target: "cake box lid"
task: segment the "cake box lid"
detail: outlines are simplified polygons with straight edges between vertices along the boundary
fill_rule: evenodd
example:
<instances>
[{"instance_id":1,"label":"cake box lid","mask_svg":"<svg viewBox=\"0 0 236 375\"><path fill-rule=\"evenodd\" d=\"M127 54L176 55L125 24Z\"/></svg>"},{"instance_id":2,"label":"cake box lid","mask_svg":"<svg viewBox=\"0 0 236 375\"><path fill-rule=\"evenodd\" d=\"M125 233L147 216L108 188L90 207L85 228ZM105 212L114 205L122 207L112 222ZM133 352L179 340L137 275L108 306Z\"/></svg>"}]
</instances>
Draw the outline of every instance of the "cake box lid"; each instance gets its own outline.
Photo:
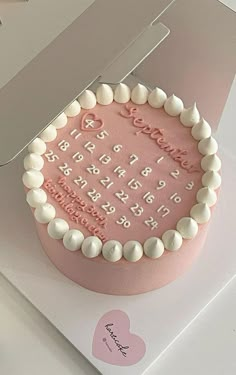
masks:
<instances>
[{"instance_id":1,"label":"cake box lid","mask_svg":"<svg viewBox=\"0 0 236 375\"><path fill-rule=\"evenodd\" d=\"M143 82L150 87L160 86L169 94L174 93L183 99L187 107L196 101L201 112L212 126L213 130L217 128L235 74L236 52L234 37L236 31L235 12L218 0L159 0L141 1L129 0L124 3L108 0L86 0L82 1L70 0L70 4L54 0L37 3L26 1L14 3L2 0L0 6L0 35L1 57L0 84L0 167L12 160L58 115L85 89L95 81L101 81L109 83L120 81L135 68L133 72L137 81ZM166 38L165 42L155 51L153 50ZM52 23L52 15L58 21ZM153 51L149 58L145 58Z\"/></svg>"},{"instance_id":2,"label":"cake box lid","mask_svg":"<svg viewBox=\"0 0 236 375\"><path fill-rule=\"evenodd\" d=\"M1 23L0 28L1 61L0 82L0 166L7 164L13 159L84 90L96 80L107 80L116 73L115 81L120 81L142 61L169 33L169 29L159 24L150 27L155 20L175 1L171 0L157 0L143 1L130 0L124 3L110 0L104 0L86 1L90 6L82 13L85 1L81 6L74 0L70 0L70 7L65 7L64 3L53 0L50 6L46 0L37 5L32 2L23 2L16 4L14 10L18 9L12 17L12 27L5 12L5 18L0 14ZM42 18L49 33L55 26L50 18L48 20L49 9L61 25L61 30L54 30L55 39L51 41L45 37L42 27ZM0 8L3 15L7 8L4 1ZM65 23L65 14L68 18L71 12L70 22ZM36 40L42 33L43 42ZM32 52L38 49L39 53L34 56ZM31 38L37 41L36 45L32 44ZM45 48L39 48L39 43L44 44ZM73 12L81 15L74 18ZM31 43L31 49L26 46ZM27 55L31 56L30 62ZM57 10L61 8L61 13Z\"/></svg>"}]
</instances>

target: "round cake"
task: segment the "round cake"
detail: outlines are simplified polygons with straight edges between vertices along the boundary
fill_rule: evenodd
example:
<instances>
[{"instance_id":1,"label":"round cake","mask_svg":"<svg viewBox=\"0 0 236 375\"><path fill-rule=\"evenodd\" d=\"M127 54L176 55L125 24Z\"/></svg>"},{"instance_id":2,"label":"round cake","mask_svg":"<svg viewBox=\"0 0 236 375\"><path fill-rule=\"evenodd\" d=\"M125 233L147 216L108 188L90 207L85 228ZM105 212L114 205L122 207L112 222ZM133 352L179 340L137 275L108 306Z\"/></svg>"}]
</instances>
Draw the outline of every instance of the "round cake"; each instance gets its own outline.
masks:
<instances>
[{"instance_id":1,"label":"round cake","mask_svg":"<svg viewBox=\"0 0 236 375\"><path fill-rule=\"evenodd\" d=\"M29 153L25 158L23 180L27 194L26 198L34 213L39 238L46 253L57 268L69 278L84 287L102 293L120 295L138 294L159 288L175 279L188 269L203 247L213 207L217 200L217 194L221 181L220 171L221 163L217 154L218 146L211 134L211 127L200 115L195 103L191 108L185 108L182 100L174 95L168 97L163 90L156 88L151 92L141 84L131 89L122 82L113 90L109 85L103 84L98 87L96 93L87 90L62 113L28 147Z\"/></svg>"}]
</instances>

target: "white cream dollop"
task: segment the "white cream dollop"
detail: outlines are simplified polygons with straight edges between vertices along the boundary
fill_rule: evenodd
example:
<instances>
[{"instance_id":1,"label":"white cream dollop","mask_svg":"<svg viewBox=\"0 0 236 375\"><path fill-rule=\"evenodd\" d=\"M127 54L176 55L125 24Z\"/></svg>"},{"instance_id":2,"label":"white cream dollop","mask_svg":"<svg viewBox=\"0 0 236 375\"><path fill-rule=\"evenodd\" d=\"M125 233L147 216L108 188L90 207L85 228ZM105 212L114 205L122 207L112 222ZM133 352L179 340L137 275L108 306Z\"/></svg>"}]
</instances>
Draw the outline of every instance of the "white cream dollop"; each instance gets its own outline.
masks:
<instances>
[{"instance_id":1,"label":"white cream dollop","mask_svg":"<svg viewBox=\"0 0 236 375\"><path fill-rule=\"evenodd\" d=\"M34 216L37 221L42 224L46 224L48 223L55 218L56 212L54 206L48 203L46 203L39 206L37 206L34 212Z\"/></svg>"},{"instance_id":2,"label":"white cream dollop","mask_svg":"<svg viewBox=\"0 0 236 375\"><path fill-rule=\"evenodd\" d=\"M37 188L41 187L44 181L44 177L42 173L41 172L34 169L28 169L23 175L22 179L25 186L30 189L33 188Z\"/></svg>"},{"instance_id":3,"label":"white cream dollop","mask_svg":"<svg viewBox=\"0 0 236 375\"><path fill-rule=\"evenodd\" d=\"M195 104L191 107L183 110L180 115L180 120L183 125L187 127L192 127L197 124L200 120L200 115L196 105L196 103L193 103Z\"/></svg>"},{"instance_id":4,"label":"white cream dollop","mask_svg":"<svg viewBox=\"0 0 236 375\"><path fill-rule=\"evenodd\" d=\"M52 125L57 129L60 129L66 126L68 119L67 120L67 116L64 112L60 114L51 124Z\"/></svg>"},{"instance_id":5,"label":"white cream dollop","mask_svg":"<svg viewBox=\"0 0 236 375\"><path fill-rule=\"evenodd\" d=\"M165 249L172 251L175 251L179 249L182 245L183 240L181 235L178 231L174 230L170 229L172 230L167 230L162 236L162 240L164 244Z\"/></svg>"},{"instance_id":6,"label":"white cream dollop","mask_svg":"<svg viewBox=\"0 0 236 375\"><path fill-rule=\"evenodd\" d=\"M45 203L46 203L47 199L47 195L45 191L43 189L37 188L33 188L27 192L26 198L27 202L31 207L36 208L36 207Z\"/></svg>"},{"instance_id":7,"label":"white cream dollop","mask_svg":"<svg viewBox=\"0 0 236 375\"><path fill-rule=\"evenodd\" d=\"M147 102L148 96L148 90L145 86L141 84L137 84L133 89L131 92L131 99L133 103L138 104L144 104Z\"/></svg>"},{"instance_id":8,"label":"white cream dollop","mask_svg":"<svg viewBox=\"0 0 236 375\"><path fill-rule=\"evenodd\" d=\"M63 242L64 246L67 250L74 251L76 251L80 249L84 240L84 236L82 232L78 230L74 229L71 229L66 232L63 238Z\"/></svg>"},{"instance_id":9,"label":"white cream dollop","mask_svg":"<svg viewBox=\"0 0 236 375\"><path fill-rule=\"evenodd\" d=\"M55 126L51 125L53 124L49 125L40 135L40 138L45 142L50 142L56 139L57 135L57 131L55 127Z\"/></svg>"},{"instance_id":10,"label":"white cream dollop","mask_svg":"<svg viewBox=\"0 0 236 375\"><path fill-rule=\"evenodd\" d=\"M24 166L25 170L33 169L40 170L43 168L44 164L44 160L39 154L33 153L29 153L31 154L26 155L24 159Z\"/></svg>"},{"instance_id":11,"label":"white cream dollop","mask_svg":"<svg viewBox=\"0 0 236 375\"><path fill-rule=\"evenodd\" d=\"M58 240L63 238L65 234L69 229L69 226L67 222L63 219L59 218L55 218L50 221L47 227L47 230L50 237Z\"/></svg>"},{"instance_id":12,"label":"white cream dollop","mask_svg":"<svg viewBox=\"0 0 236 375\"><path fill-rule=\"evenodd\" d=\"M221 161L219 157L215 154L210 154L212 155L207 155L202 158L201 162L201 166L204 171L211 170L218 172L221 168Z\"/></svg>"},{"instance_id":13,"label":"white cream dollop","mask_svg":"<svg viewBox=\"0 0 236 375\"><path fill-rule=\"evenodd\" d=\"M84 240L81 248L82 252L86 257L91 258L97 257L101 252L102 250L102 241L96 236L89 236Z\"/></svg>"},{"instance_id":14,"label":"white cream dollop","mask_svg":"<svg viewBox=\"0 0 236 375\"><path fill-rule=\"evenodd\" d=\"M107 260L111 262L115 262L121 259L123 254L122 251L122 245L119 241L113 240L108 240L103 246L102 251L103 257Z\"/></svg>"},{"instance_id":15,"label":"white cream dollop","mask_svg":"<svg viewBox=\"0 0 236 375\"><path fill-rule=\"evenodd\" d=\"M177 223L176 228L177 230L181 235L184 239L192 239L197 235L198 231L198 225L196 221L193 218L189 217L182 217Z\"/></svg>"},{"instance_id":16,"label":"white cream dollop","mask_svg":"<svg viewBox=\"0 0 236 375\"><path fill-rule=\"evenodd\" d=\"M149 94L148 98L148 102L151 107L155 108L159 108L163 107L164 104L167 99L167 96L165 92L161 89L157 87Z\"/></svg>"},{"instance_id":17,"label":"white cream dollop","mask_svg":"<svg viewBox=\"0 0 236 375\"><path fill-rule=\"evenodd\" d=\"M203 139L208 138L211 136L211 128L207 121L206 122L204 118L200 118L202 119L195 125L193 127L191 131L191 133L194 139L199 141Z\"/></svg>"},{"instance_id":18,"label":"white cream dollop","mask_svg":"<svg viewBox=\"0 0 236 375\"><path fill-rule=\"evenodd\" d=\"M206 171L202 177L202 182L203 186L208 187L214 190L220 187L221 183L221 177L219 173L214 171Z\"/></svg>"},{"instance_id":19,"label":"white cream dollop","mask_svg":"<svg viewBox=\"0 0 236 375\"><path fill-rule=\"evenodd\" d=\"M42 139L38 138L36 138L29 144L28 149L28 151L31 153L35 153L39 155L43 155L46 151L47 147L45 143Z\"/></svg>"},{"instance_id":20,"label":"white cream dollop","mask_svg":"<svg viewBox=\"0 0 236 375\"><path fill-rule=\"evenodd\" d=\"M165 112L171 116L178 116L183 111L184 107L182 100L173 94L173 95L168 98L165 102L164 106Z\"/></svg>"},{"instance_id":21,"label":"white cream dollop","mask_svg":"<svg viewBox=\"0 0 236 375\"><path fill-rule=\"evenodd\" d=\"M83 109L91 109L95 107L96 105L96 97L94 93L90 90L85 90L80 96L78 99L80 104Z\"/></svg>"},{"instance_id":22,"label":"white cream dollop","mask_svg":"<svg viewBox=\"0 0 236 375\"><path fill-rule=\"evenodd\" d=\"M112 103L113 101L113 91L111 87L107 84L102 84L97 88L96 93L97 102L102 105L108 105Z\"/></svg>"},{"instance_id":23,"label":"white cream dollop","mask_svg":"<svg viewBox=\"0 0 236 375\"><path fill-rule=\"evenodd\" d=\"M126 242L123 248L123 252L125 259L126 259L131 262L135 262L139 260L143 255L143 248L141 244L137 241L129 240L131 241Z\"/></svg>"},{"instance_id":24,"label":"white cream dollop","mask_svg":"<svg viewBox=\"0 0 236 375\"><path fill-rule=\"evenodd\" d=\"M120 103L126 103L130 101L131 95L131 91L129 87L125 84L123 83L119 83L116 87L114 93L114 98L115 102Z\"/></svg>"},{"instance_id":25,"label":"white cream dollop","mask_svg":"<svg viewBox=\"0 0 236 375\"><path fill-rule=\"evenodd\" d=\"M143 248L144 246L144 252L146 256L150 258L155 259L159 258L164 252L164 245L161 239L156 237L149 237L145 242Z\"/></svg>"},{"instance_id":26,"label":"white cream dollop","mask_svg":"<svg viewBox=\"0 0 236 375\"><path fill-rule=\"evenodd\" d=\"M201 154L205 155L209 155L214 154L216 153L218 149L218 145L215 139L211 136L210 137L203 139L198 143L198 149Z\"/></svg>"},{"instance_id":27,"label":"white cream dollop","mask_svg":"<svg viewBox=\"0 0 236 375\"><path fill-rule=\"evenodd\" d=\"M211 216L211 212L209 207L207 204L203 203L198 203L191 208L190 212L190 216L199 224L203 224L209 221Z\"/></svg>"},{"instance_id":28,"label":"white cream dollop","mask_svg":"<svg viewBox=\"0 0 236 375\"><path fill-rule=\"evenodd\" d=\"M75 100L66 108L65 112L66 116L70 117L74 117L78 115L80 113L81 109L81 107L78 101L76 100Z\"/></svg>"},{"instance_id":29,"label":"white cream dollop","mask_svg":"<svg viewBox=\"0 0 236 375\"><path fill-rule=\"evenodd\" d=\"M198 203L204 203L208 205L210 207L214 205L216 203L217 199L217 195L215 192L215 191L208 187L204 187L200 189L199 189L197 193L196 198Z\"/></svg>"}]
</instances>

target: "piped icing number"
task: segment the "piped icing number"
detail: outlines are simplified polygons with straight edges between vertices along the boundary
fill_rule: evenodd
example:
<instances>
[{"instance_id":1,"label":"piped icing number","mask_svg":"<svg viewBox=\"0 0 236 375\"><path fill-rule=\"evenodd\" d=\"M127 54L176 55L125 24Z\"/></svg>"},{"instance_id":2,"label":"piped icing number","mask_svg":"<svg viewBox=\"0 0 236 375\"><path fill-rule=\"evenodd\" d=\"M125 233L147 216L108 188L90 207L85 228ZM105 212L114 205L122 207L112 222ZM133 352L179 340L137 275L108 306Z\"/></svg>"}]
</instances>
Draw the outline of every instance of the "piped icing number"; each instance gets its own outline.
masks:
<instances>
[{"instance_id":1,"label":"piped icing number","mask_svg":"<svg viewBox=\"0 0 236 375\"><path fill-rule=\"evenodd\" d=\"M166 184L167 183L163 180L159 180L157 185L156 190L160 190L164 188L165 188Z\"/></svg>"},{"instance_id":2,"label":"piped icing number","mask_svg":"<svg viewBox=\"0 0 236 375\"><path fill-rule=\"evenodd\" d=\"M144 177L148 177L152 171L152 168L148 167L146 167L139 173Z\"/></svg>"},{"instance_id":3,"label":"piped icing number","mask_svg":"<svg viewBox=\"0 0 236 375\"><path fill-rule=\"evenodd\" d=\"M70 147L70 143L65 140L63 140L59 142L58 145L59 149L62 151L68 151L66 150Z\"/></svg>"},{"instance_id":4,"label":"piped icing number","mask_svg":"<svg viewBox=\"0 0 236 375\"><path fill-rule=\"evenodd\" d=\"M65 164L61 165L58 167L61 172L66 176L69 176L71 174L72 170L67 163L63 163Z\"/></svg>"},{"instance_id":5,"label":"piped icing number","mask_svg":"<svg viewBox=\"0 0 236 375\"><path fill-rule=\"evenodd\" d=\"M180 174L180 171L177 169L171 172L170 171L170 175L175 179L178 179Z\"/></svg>"},{"instance_id":6,"label":"piped icing number","mask_svg":"<svg viewBox=\"0 0 236 375\"><path fill-rule=\"evenodd\" d=\"M105 130L102 131L96 135L96 138L100 140L104 140L105 138L105 137L109 136L109 133Z\"/></svg>"},{"instance_id":7,"label":"piped icing number","mask_svg":"<svg viewBox=\"0 0 236 375\"><path fill-rule=\"evenodd\" d=\"M112 206L110 202L106 202L105 204L101 205L101 208L105 211L107 215L114 214L116 210L117 209L113 206Z\"/></svg>"},{"instance_id":8,"label":"piped icing number","mask_svg":"<svg viewBox=\"0 0 236 375\"><path fill-rule=\"evenodd\" d=\"M128 193L127 195L123 190L119 190L121 191L115 193L115 195L123 204L127 204L127 201L129 197Z\"/></svg>"},{"instance_id":9,"label":"piped icing number","mask_svg":"<svg viewBox=\"0 0 236 375\"><path fill-rule=\"evenodd\" d=\"M118 221L117 219L116 223L119 225L121 225L126 229L128 229L131 225L131 223L128 219L127 221L126 215L125 217L124 215L120 217Z\"/></svg>"},{"instance_id":10,"label":"piped icing number","mask_svg":"<svg viewBox=\"0 0 236 375\"><path fill-rule=\"evenodd\" d=\"M137 203L135 203L135 205L130 207L130 209L132 212L134 216L141 216L144 211L143 207L142 207Z\"/></svg>"},{"instance_id":11,"label":"piped icing number","mask_svg":"<svg viewBox=\"0 0 236 375\"><path fill-rule=\"evenodd\" d=\"M76 177L73 181L77 186L79 186L80 189L86 188L84 187L87 186L88 182L80 176Z\"/></svg>"},{"instance_id":12,"label":"piped icing number","mask_svg":"<svg viewBox=\"0 0 236 375\"><path fill-rule=\"evenodd\" d=\"M162 205L155 211L160 214L160 216L164 218L165 216L169 215L171 211L169 211L171 210L164 205Z\"/></svg>"},{"instance_id":13,"label":"piped icing number","mask_svg":"<svg viewBox=\"0 0 236 375\"><path fill-rule=\"evenodd\" d=\"M53 150L49 150L49 151L45 153L45 158L46 158L48 162L56 162L54 161L59 160L59 156L55 154L54 154Z\"/></svg>"},{"instance_id":14,"label":"piped icing number","mask_svg":"<svg viewBox=\"0 0 236 375\"><path fill-rule=\"evenodd\" d=\"M78 129L73 129L70 133L71 137L75 138L73 139L78 139L81 135L82 133L77 130Z\"/></svg>"},{"instance_id":15,"label":"piped icing number","mask_svg":"<svg viewBox=\"0 0 236 375\"><path fill-rule=\"evenodd\" d=\"M158 223L157 222L153 217L148 217L150 218L144 221L144 222L146 226L147 226L152 230L156 229L158 227Z\"/></svg>"},{"instance_id":16,"label":"piped icing number","mask_svg":"<svg viewBox=\"0 0 236 375\"><path fill-rule=\"evenodd\" d=\"M112 180L111 182L111 178L107 176L107 177L104 178L100 180L100 183L107 189L109 189L114 183Z\"/></svg>"},{"instance_id":17,"label":"piped icing number","mask_svg":"<svg viewBox=\"0 0 236 375\"><path fill-rule=\"evenodd\" d=\"M104 243L109 239L109 229L115 226L114 232L126 233L131 227L147 234L151 231L150 237L162 235L160 228L167 223L173 212L184 204L186 196L196 196L196 189L199 179L195 179L202 170L196 162L192 162L187 150L181 149L169 142L167 132L157 124L152 124L145 120L141 107L135 105L142 104L147 91L143 91L142 101L134 90L131 96L133 104L122 104L117 115L127 119L126 124L133 132L133 143L127 144L122 131L113 133L113 124L106 126L105 120L92 108L97 103L92 94L82 96L80 104L84 112L81 112L79 126L74 121L71 128L55 141L55 151L50 148L45 151L41 139L31 147L30 152L35 149L36 155L44 155L45 163L54 163L60 177L57 183L47 181L44 186L53 199L57 199L60 204L74 222L87 229L94 236ZM192 127L191 134L198 143L199 152L203 155L202 165L203 173L201 191L197 196L198 203L194 206L189 214L196 224L202 223L210 216L208 206L203 213L202 203L212 205L216 199L213 190L219 186L220 178L218 171L220 167L220 163L214 153L217 149L216 144L210 135L209 127L205 120L200 120L196 108L185 110L180 99L173 96L167 99L161 91L150 96L149 105L159 109L163 104L166 114L179 117L184 127ZM40 170L43 162L39 156L28 156L24 163L26 171L31 168L35 169L32 183L31 175L23 175L23 181L28 188L34 188L39 186L42 179ZM149 150L134 147L137 136L139 140L146 138L156 147L156 153L151 153L148 159L142 155ZM55 120L55 127L60 135L60 129L66 125L67 121L64 115ZM53 131L42 132L42 141L49 142L55 138L55 128ZM31 193L27 201L37 206L36 199L45 203L45 196L39 197ZM177 227L178 235L186 235L186 230L183 226L184 219ZM107 105L110 99L100 93L99 105ZM117 102L124 103L121 93L124 87L120 86L119 95L115 93ZM159 241L169 250L169 242L166 246L167 231ZM75 109L79 111L78 103L68 110L68 116L72 114ZM48 207L48 217L53 218L54 210ZM61 195L68 200L68 204L61 202ZM98 246L97 255L102 251L97 241L94 247ZM57 192L58 185L63 190L63 194ZM127 89L124 93L128 100ZM36 211L36 217L42 218ZM111 90L108 95L113 95ZM85 211L87 216L83 216Z\"/></svg>"},{"instance_id":18,"label":"piped icing number","mask_svg":"<svg viewBox=\"0 0 236 375\"><path fill-rule=\"evenodd\" d=\"M131 155L130 156L129 160L130 158L129 163L131 165L132 165L138 161L139 159L139 157L137 155L133 154Z\"/></svg>"},{"instance_id":19,"label":"piped icing number","mask_svg":"<svg viewBox=\"0 0 236 375\"><path fill-rule=\"evenodd\" d=\"M76 163L83 161L84 157L82 153L81 155L81 152L76 152L72 157Z\"/></svg>"}]
</instances>

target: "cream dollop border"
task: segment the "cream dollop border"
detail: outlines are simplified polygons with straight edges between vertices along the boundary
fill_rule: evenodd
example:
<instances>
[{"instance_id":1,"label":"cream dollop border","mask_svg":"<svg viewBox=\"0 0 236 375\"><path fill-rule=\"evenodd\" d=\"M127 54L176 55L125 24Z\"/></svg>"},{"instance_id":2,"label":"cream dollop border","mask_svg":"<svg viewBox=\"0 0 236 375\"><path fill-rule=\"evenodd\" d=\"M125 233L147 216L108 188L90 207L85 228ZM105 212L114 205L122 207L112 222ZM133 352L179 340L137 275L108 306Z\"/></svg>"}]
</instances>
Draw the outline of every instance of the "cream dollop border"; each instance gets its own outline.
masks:
<instances>
[{"instance_id":1,"label":"cream dollop border","mask_svg":"<svg viewBox=\"0 0 236 375\"><path fill-rule=\"evenodd\" d=\"M114 90L107 84L100 85L95 94L88 89L62 113L28 146L29 153L24 160L24 166L26 170L23 176L23 183L28 189L27 200L30 206L35 209L34 214L36 220L47 225L48 233L51 238L63 240L64 247L71 251L81 250L86 257L93 258L101 254L108 261L115 262L124 257L127 261L136 262L144 255L155 260L163 254L164 250L175 251L180 249L184 239L193 239L197 234L199 224L203 224L210 220L211 213L210 208L216 201L216 195L214 191L221 185L221 177L218 172L221 166L220 160L216 154L218 147L217 143L211 135L211 127L200 115L195 104L190 108L185 109L182 100L174 95L168 98L163 90L156 88L151 92L144 86L139 84L131 90L126 84L120 83ZM205 173L202 178L202 186L196 196L196 204L191 208L189 217L180 218L175 229L168 230L163 233L162 238L154 237L148 238L142 246L138 241L129 241L122 245L119 241L110 240L103 244L97 236L88 236L86 239L81 231L69 228L69 224L63 219L55 218L56 214L55 208L47 202L47 197L40 187L44 184L44 176L40 171L43 167L42 156L46 150L46 143L54 140L57 136L57 131L67 125L68 117L74 117L78 115L81 109L91 109L98 103L102 105L110 105L113 100L119 103L126 103L131 101L136 104L143 104L147 102L154 108L163 108L171 116L178 116L183 126L192 128L191 134L198 143L199 152L203 155L201 165ZM37 199L33 198L34 194Z\"/></svg>"}]
</instances>

